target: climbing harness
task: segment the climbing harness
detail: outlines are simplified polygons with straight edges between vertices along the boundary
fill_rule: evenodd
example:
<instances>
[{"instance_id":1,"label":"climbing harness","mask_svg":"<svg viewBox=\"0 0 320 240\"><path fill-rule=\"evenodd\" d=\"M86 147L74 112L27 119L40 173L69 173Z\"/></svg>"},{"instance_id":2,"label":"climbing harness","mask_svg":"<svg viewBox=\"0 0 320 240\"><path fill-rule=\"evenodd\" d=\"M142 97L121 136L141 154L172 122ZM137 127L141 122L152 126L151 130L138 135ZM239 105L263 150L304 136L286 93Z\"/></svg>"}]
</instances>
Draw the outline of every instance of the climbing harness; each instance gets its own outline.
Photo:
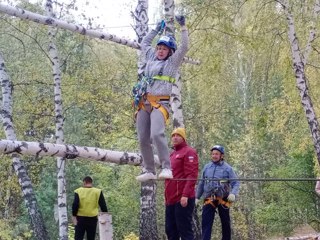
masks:
<instances>
[{"instance_id":1,"label":"climbing harness","mask_svg":"<svg viewBox=\"0 0 320 240\"><path fill-rule=\"evenodd\" d=\"M209 197L204 200L204 204L202 205L206 205L209 204L213 206L215 208L219 207L217 206L220 205L221 205L227 208L230 208L231 204L231 202L227 201L225 201L222 197L218 197L214 195L214 196Z\"/></svg>"},{"instance_id":2,"label":"climbing harness","mask_svg":"<svg viewBox=\"0 0 320 240\"><path fill-rule=\"evenodd\" d=\"M147 86L152 84L154 80L153 78L150 78L143 76L140 81L138 81L135 85L132 90L133 98L133 106L136 107L138 106L143 96L146 94Z\"/></svg>"},{"instance_id":3,"label":"climbing harness","mask_svg":"<svg viewBox=\"0 0 320 240\"><path fill-rule=\"evenodd\" d=\"M162 74L162 70L161 70L158 75L157 75L152 78L145 77L145 76L134 86L132 91L133 95L133 107L138 109L134 112L136 117L137 112L141 109L145 110L144 101L147 100L153 108L160 110L164 117L165 123L168 124L169 120L169 114L167 109L161 104L158 102L162 102L167 101L169 104L170 96L158 96L150 95L147 91L147 87L148 85L152 85L154 81L158 80L167 81L171 83L175 83L175 78L168 76L163 76Z\"/></svg>"},{"instance_id":4,"label":"climbing harness","mask_svg":"<svg viewBox=\"0 0 320 240\"><path fill-rule=\"evenodd\" d=\"M170 83L175 83L175 78L169 76L163 75L164 64L163 64L158 74L152 77L149 77L143 76L139 82L134 86L132 91L133 97L133 107L138 109L135 112L135 118L137 113L140 109L141 109L145 110L144 101L148 101L152 107L151 112L153 108L154 108L158 109L163 115L166 124L168 124L169 120L169 114L167 109L161 104L158 102L162 102L167 101L169 104L170 96L154 96L147 93L147 89L148 85L152 85L156 80L166 81Z\"/></svg>"},{"instance_id":5,"label":"climbing harness","mask_svg":"<svg viewBox=\"0 0 320 240\"><path fill-rule=\"evenodd\" d=\"M162 102L165 101L169 102L170 98L170 96L155 96L148 94L147 94L143 96L143 99L149 102L152 108L151 107L151 112L153 108L158 109L162 114L164 118L166 124L168 124L169 116L169 114L167 110L163 105L158 102ZM141 109L146 110L144 103L144 101L140 101L136 113Z\"/></svg>"}]
</instances>

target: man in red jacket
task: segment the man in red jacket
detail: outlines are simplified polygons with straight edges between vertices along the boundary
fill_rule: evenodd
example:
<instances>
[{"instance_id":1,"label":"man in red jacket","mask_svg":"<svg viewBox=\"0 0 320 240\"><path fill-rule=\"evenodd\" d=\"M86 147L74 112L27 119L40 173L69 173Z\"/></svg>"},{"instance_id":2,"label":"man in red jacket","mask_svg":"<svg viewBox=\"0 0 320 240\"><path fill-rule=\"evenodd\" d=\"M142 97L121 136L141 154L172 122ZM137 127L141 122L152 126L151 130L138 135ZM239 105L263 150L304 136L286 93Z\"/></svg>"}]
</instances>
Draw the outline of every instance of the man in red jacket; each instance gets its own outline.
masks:
<instances>
[{"instance_id":1,"label":"man in red jacket","mask_svg":"<svg viewBox=\"0 0 320 240\"><path fill-rule=\"evenodd\" d=\"M171 138L174 150L171 154L170 158L173 175L173 180L165 180L165 200L166 204L165 221L165 226L166 234L169 240L192 240L194 239L194 235L192 227L192 215L195 204L195 185L197 181L198 173L198 156L196 150L187 145L186 140L185 128L177 128L172 131Z\"/></svg>"}]
</instances>

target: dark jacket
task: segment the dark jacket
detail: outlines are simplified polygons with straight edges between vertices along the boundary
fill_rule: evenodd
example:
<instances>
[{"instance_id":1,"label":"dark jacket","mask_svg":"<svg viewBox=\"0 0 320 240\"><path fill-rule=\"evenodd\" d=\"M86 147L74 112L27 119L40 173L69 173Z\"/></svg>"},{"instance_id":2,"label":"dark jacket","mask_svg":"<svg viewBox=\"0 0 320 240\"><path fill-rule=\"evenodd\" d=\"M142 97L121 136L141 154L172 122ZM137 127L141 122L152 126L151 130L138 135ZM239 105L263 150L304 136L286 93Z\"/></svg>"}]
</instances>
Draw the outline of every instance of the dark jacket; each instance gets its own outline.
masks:
<instances>
[{"instance_id":1,"label":"dark jacket","mask_svg":"<svg viewBox=\"0 0 320 240\"><path fill-rule=\"evenodd\" d=\"M196 150L188 146L186 142L183 142L175 147L174 150L170 155L170 158L173 175L173 180L165 180L165 197L166 205L171 205L176 203L180 201L181 197L195 198L195 185L197 180L198 174L198 156ZM182 180L175 180L180 179ZM190 179L192 180L185 180Z\"/></svg>"}]
</instances>

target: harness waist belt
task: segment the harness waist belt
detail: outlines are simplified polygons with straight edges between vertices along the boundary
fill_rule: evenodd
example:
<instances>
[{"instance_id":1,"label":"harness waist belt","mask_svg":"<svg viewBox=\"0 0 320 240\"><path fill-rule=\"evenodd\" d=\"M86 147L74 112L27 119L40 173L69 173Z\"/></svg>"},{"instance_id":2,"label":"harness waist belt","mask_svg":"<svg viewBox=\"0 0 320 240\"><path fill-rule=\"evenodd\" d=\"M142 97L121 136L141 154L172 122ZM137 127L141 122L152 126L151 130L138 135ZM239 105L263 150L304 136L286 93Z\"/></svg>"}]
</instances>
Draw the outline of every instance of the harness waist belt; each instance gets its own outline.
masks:
<instances>
[{"instance_id":1,"label":"harness waist belt","mask_svg":"<svg viewBox=\"0 0 320 240\"><path fill-rule=\"evenodd\" d=\"M146 94L148 95L144 95L144 99L149 101L150 102L155 102L164 101L168 101L170 100L170 96L157 96Z\"/></svg>"},{"instance_id":2,"label":"harness waist belt","mask_svg":"<svg viewBox=\"0 0 320 240\"><path fill-rule=\"evenodd\" d=\"M169 120L169 113L166 108L158 102L164 101L168 101L170 100L170 96L156 96L147 94L143 96L143 99L148 101L151 104L152 108L155 108L159 110L162 114L164 118L165 123L168 124ZM145 110L145 108L143 100L140 100L139 104L138 105L138 109L136 113L141 109Z\"/></svg>"},{"instance_id":3,"label":"harness waist belt","mask_svg":"<svg viewBox=\"0 0 320 240\"><path fill-rule=\"evenodd\" d=\"M228 208L230 208L231 204L231 202L223 200L221 197L219 197L213 196L215 197L210 197L205 199L204 201L204 205L210 204L211 205L215 208L219 205L221 204L222 205Z\"/></svg>"}]
</instances>

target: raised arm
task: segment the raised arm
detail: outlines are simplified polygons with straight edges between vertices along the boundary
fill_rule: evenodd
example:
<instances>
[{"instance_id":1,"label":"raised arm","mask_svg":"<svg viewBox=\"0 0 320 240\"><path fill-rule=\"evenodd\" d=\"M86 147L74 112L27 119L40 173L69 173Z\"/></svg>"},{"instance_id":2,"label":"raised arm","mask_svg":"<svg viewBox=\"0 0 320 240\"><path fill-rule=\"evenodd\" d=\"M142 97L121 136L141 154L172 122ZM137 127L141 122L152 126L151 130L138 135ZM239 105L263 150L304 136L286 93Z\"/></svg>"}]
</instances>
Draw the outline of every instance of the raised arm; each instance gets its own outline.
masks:
<instances>
[{"instance_id":1,"label":"raised arm","mask_svg":"<svg viewBox=\"0 0 320 240\"><path fill-rule=\"evenodd\" d=\"M182 62L188 50L189 43L189 39L188 32L187 28L185 24L185 17L183 16L176 16L176 21L179 23L181 31L181 41L176 52L174 53L172 57L174 62L178 63L180 65Z\"/></svg>"},{"instance_id":2,"label":"raised arm","mask_svg":"<svg viewBox=\"0 0 320 240\"><path fill-rule=\"evenodd\" d=\"M161 30L161 26L162 22L158 22L155 29L152 29L142 40L141 44L141 48L142 54L147 55L145 56L149 57L154 54L154 50L151 46L152 42L155 37L159 32Z\"/></svg>"}]
</instances>

